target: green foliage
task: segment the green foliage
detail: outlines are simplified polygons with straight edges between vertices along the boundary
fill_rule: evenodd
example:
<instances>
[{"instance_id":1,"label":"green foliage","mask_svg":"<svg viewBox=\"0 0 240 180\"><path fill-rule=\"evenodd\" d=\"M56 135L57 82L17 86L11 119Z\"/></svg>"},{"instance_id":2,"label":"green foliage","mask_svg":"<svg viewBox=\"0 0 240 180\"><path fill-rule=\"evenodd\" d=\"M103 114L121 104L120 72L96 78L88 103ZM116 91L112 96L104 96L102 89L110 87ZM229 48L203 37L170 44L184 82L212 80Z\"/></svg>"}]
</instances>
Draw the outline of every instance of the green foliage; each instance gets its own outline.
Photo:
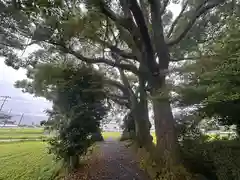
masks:
<instances>
[{"instance_id":1,"label":"green foliage","mask_svg":"<svg viewBox=\"0 0 240 180\"><path fill-rule=\"evenodd\" d=\"M6 58L5 61L7 65L11 66L16 69L17 69L22 65L21 60L18 56L18 52L19 50L23 50L25 49L24 44L26 44L26 37L27 37L31 34L32 26L30 23L30 21L26 15L21 11L17 10L18 2L17 4L15 0L14 2L16 3L9 2L11 1L0 0L0 31L1 35L0 50L0 57L2 57Z\"/></svg>"},{"instance_id":2,"label":"green foliage","mask_svg":"<svg viewBox=\"0 0 240 180\"><path fill-rule=\"evenodd\" d=\"M213 118L217 120L224 125L240 125L238 114L240 109L240 94L239 96L240 88L240 82L238 77L240 72L240 60L239 62L240 54L240 36L239 31L240 23L239 18L230 18L228 23L221 34L219 35L218 40L208 47L209 49L206 55L200 60L185 67L186 72L191 72L188 76L188 81L181 87L179 92L182 99L182 104L187 105L201 105L197 108L203 117Z\"/></svg>"},{"instance_id":3,"label":"green foliage","mask_svg":"<svg viewBox=\"0 0 240 180\"><path fill-rule=\"evenodd\" d=\"M78 165L78 156L84 155L93 142L91 135L99 130L100 122L106 113L108 108L105 105L105 93L103 90L102 75L96 72L91 66L72 64L68 62L63 64L41 64L35 67L34 71L31 71L33 80L30 84L30 92L36 95L45 97L53 102L53 109L48 111L50 118L46 124L47 128L57 132L57 136L52 138L49 142L51 146L50 152L55 154L57 159L63 159L67 167L74 168ZM27 93L29 90L29 82L24 81L24 83L19 82L15 85L20 88L24 88Z\"/></svg>"},{"instance_id":4,"label":"green foliage","mask_svg":"<svg viewBox=\"0 0 240 180\"><path fill-rule=\"evenodd\" d=\"M89 68L76 68L78 62L73 65L62 63L56 63L64 53L64 62L74 55L73 61L83 61L87 63L103 63L113 67L120 67L145 77L148 85L152 80L152 75L160 71L159 67L168 68L169 59L167 50L170 46L171 56L175 58L181 58L187 55L198 54L197 52L204 47L206 39L217 37L224 15L219 15L219 4L223 2L228 5L228 1L208 1L194 0L188 1L179 20L174 24L172 13L164 8L167 1L154 1L160 3L155 6L146 1L146 6L142 6L139 1L128 1L126 13L124 12L125 8L120 1L90 0L80 1L58 1L41 0L36 2L30 1L20 1L17 8L22 10L18 12L26 13L36 28L34 33L30 33L33 43L37 42L42 48L46 49L51 58L39 58L43 50L38 51L39 54L35 53L24 62L13 56L11 61L7 61L10 66L17 67L20 63L29 68L28 76L33 82L24 81L18 82L16 86L23 87L24 91L45 97L54 103L53 110L49 112L51 118L48 122L48 126L58 132L57 137L51 140L52 150L59 158L63 158L69 165L75 156L75 163L79 155L85 154L87 148L92 142L90 137L99 127L99 122L106 110L103 104L104 93L100 91L102 82L100 76L89 76ZM227 89L220 86L223 81L218 77L219 82L215 83L215 74L211 73L210 75L200 72L201 77L196 76L195 82L202 81L200 92L195 90L196 84L190 84L188 95L193 89L198 100L195 100L193 92L189 99L204 105L201 109L204 115L217 117L228 118L228 122L235 123L236 118L229 117L230 112L224 113L226 108L222 108L226 103L219 104L218 100L223 99L229 102L238 98L238 94L230 93L226 95L224 90L218 94L214 94L220 89ZM141 13L146 16L143 11L144 8L151 11L151 24L146 28L142 22L149 17L140 18ZM138 67L139 63L146 62L143 72L135 72ZM157 120L156 128L165 128L157 125L161 124L161 118L156 116ZM162 87L157 81L162 82L162 77L156 81L156 87ZM168 38L167 32L172 25L173 29ZM92 86L92 80L99 83L96 87ZM121 62L116 62L114 57L120 57ZM155 41L149 43L148 39L153 37ZM213 81L204 77L206 75L214 79ZM186 1L171 1L178 4ZM223 68L218 68L217 72L223 72ZM165 16L157 18L159 14L163 14ZM171 115L170 111L162 113ZM111 54L105 51L110 48ZM49 64L41 63L47 60ZM154 85L150 91L155 91ZM232 110L238 110L236 105ZM161 51L165 46L166 52ZM165 138L169 140L167 136L157 138ZM154 38L155 35L163 38ZM209 88L209 83L214 86ZM216 5L218 7L211 11ZM93 93L92 89L98 91ZM163 23L159 20L163 18ZM81 5L85 7L84 11Z\"/></svg>"},{"instance_id":5,"label":"green foliage","mask_svg":"<svg viewBox=\"0 0 240 180\"><path fill-rule=\"evenodd\" d=\"M103 132L103 134L102 134L105 140L108 139L119 139L121 135L120 132Z\"/></svg>"},{"instance_id":6,"label":"green foliage","mask_svg":"<svg viewBox=\"0 0 240 180\"><path fill-rule=\"evenodd\" d=\"M142 148L137 148L137 152L136 153L138 157L140 160L140 167L148 173L151 179L158 180L172 180L176 179L181 180L192 180L193 178L193 176L189 173L185 167L181 165L172 167L171 169L166 168L160 164L156 163L152 156L151 156L150 152L146 151L146 149Z\"/></svg>"},{"instance_id":7,"label":"green foliage","mask_svg":"<svg viewBox=\"0 0 240 180\"><path fill-rule=\"evenodd\" d=\"M53 102L58 110L57 112L61 117L57 128L59 135L51 140L50 143L52 146L51 152L54 152L58 158L63 158L65 162L69 163L69 157L76 157L85 154L92 143L91 134L97 132L100 124L100 120L102 119L106 112L106 108L104 104L105 93L102 91L101 76L95 73L91 68L85 67L76 70L74 67L68 67L61 72L63 72L62 83L57 85L56 95L57 97ZM59 117L55 115L50 118L57 117L57 121Z\"/></svg>"},{"instance_id":8,"label":"green foliage","mask_svg":"<svg viewBox=\"0 0 240 180\"><path fill-rule=\"evenodd\" d=\"M189 142L183 146L182 153L183 161L187 168L193 172L202 174L208 178L214 180L236 180L240 178L239 167L240 169L240 148L239 141L217 141L201 143L196 143L196 141L192 141L191 143Z\"/></svg>"}]
</instances>

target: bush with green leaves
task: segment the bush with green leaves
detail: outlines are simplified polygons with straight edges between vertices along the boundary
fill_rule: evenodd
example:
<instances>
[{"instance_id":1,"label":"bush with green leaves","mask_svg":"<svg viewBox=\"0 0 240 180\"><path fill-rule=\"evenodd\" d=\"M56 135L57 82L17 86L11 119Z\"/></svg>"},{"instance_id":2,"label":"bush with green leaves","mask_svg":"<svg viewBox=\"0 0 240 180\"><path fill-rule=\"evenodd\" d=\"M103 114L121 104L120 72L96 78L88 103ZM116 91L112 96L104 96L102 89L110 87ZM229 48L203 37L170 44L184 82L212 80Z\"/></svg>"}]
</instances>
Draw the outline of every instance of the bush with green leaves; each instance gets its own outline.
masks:
<instances>
[{"instance_id":1,"label":"bush with green leaves","mask_svg":"<svg viewBox=\"0 0 240 180\"><path fill-rule=\"evenodd\" d=\"M90 67L84 66L78 69L70 66L63 70L63 83L59 85L56 91L57 97L55 101L53 101L59 115L61 115L61 120L57 122L59 123L58 132L58 136L50 141L52 148L51 150L59 157L64 159L64 160L71 168L75 168L79 163L78 161L79 155L82 155L86 153L88 148L95 141L91 138L92 134L93 134L99 131L100 122L106 113L108 108L105 105L105 94L103 90L102 83L102 77L98 74Z\"/></svg>"},{"instance_id":2,"label":"bush with green leaves","mask_svg":"<svg viewBox=\"0 0 240 180\"><path fill-rule=\"evenodd\" d=\"M94 141L91 137L93 134L99 131L100 122L107 112L108 108L105 101L106 97L105 92L103 89L103 75L96 71L93 67L82 64L75 64L68 62L55 64L53 63L36 65L32 75L32 82L28 83L25 81L18 82L17 86L19 87L28 88L27 92L31 91L36 95L45 97L53 102L52 110L47 111L50 117L45 124L46 128L55 132L56 136L49 140L51 147L50 152L56 155L57 159L63 159L66 166L72 169L77 167L79 163L79 156L84 155L87 151Z\"/></svg>"},{"instance_id":3,"label":"bush with green leaves","mask_svg":"<svg viewBox=\"0 0 240 180\"><path fill-rule=\"evenodd\" d=\"M195 62L187 65L183 68L188 78L179 88L179 92L180 105L187 106L192 106L194 105L201 114L202 118L213 119L222 125L236 125L240 136L240 123L239 119L240 103L240 83L239 79L240 71L240 35L239 31L240 25L240 17L235 17L228 18L225 26L219 34L215 41L214 41L204 48L205 50L201 58Z\"/></svg>"},{"instance_id":4,"label":"bush with green leaves","mask_svg":"<svg viewBox=\"0 0 240 180\"><path fill-rule=\"evenodd\" d=\"M226 137L224 138L217 134L213 135L207 135L201 132L200 129L201 117L198 116L198 114L188 114L180 114L176 119L179 123L178 124L179 135L178 133L180 147L181 159L186 168L193 174L199 174L204 175L207 179L216 180L238 180L240 177L240 171L239 173L240 165L240 144L238 140L229 140L231 139Z\"/></svg>"},{"instance_id":5,"label":"bush with green leaves","mask_svg":"<svg viewBox=\"0 0 240 180\"><path fill-rule=\"evenodd\" d=\"M186 167L193 173L202 174L209 179L214 180L236 180L240 179L240 145L239 141L235 140L229 141L223 140L214 141L201 143L196 143L196 141L188 141L188 143L185 143L181 150L182 159Z\"/></svg>"}]
</instances>

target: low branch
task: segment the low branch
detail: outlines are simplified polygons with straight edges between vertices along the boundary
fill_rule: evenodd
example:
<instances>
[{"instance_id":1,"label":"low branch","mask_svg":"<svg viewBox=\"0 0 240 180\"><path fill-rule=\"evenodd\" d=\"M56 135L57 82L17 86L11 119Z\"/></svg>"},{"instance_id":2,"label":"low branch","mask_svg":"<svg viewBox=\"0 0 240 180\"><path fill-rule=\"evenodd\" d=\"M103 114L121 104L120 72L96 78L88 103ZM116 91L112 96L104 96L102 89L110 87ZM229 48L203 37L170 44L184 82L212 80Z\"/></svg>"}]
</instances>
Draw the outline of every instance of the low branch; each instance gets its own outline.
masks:
<instances>
[{"instance_id":1,"label":"low branch","mask_svg":"<svg viewBox=\"0 0 240 180\"><path fill-rule=\"evenodd\" d=\"M47 42L53 45L59 46L64 53L66 53L70 54L83 61L90 64L96 64L103 63L113 67L117 67L131 72L135 74L139 74L138 68L134 66L129 64L122 64L115 61L113 61L109 59L101 57L97 58L89 58L82 55L82 54L71 49L66 47L64 44L54 42L50 40L50 41Z\"/></svg>"},{"instance_id":2,"label":"low branch","mask_svg":"<svg viewBox=\"0 0 240 180\"><path fill-rule=\"evenodd\" d=\"M224 0L219 0L217 1L209 2L208 4L204 5L205 3L205 1L198 7L196 12L190 20L189 22L184 29L175 39L171 40L167 43L170 46L172 46L179 43L187 34L191 29L199 17L204 14L208 12L207 11L214 8L224 2L226 1Z\"/></svg>"},{"instance_id":3,"label":"low branch","mask_svg":"<svg viewBox=\"0 0 240 180\"><path fill-rule=\"evenodd\" d=\"M121 49L116 46L113 45L108 42L102 40L98 40L100 43L104 45L108 48L113 52L124 58L129 59L138 60L137 58L133 53L127 52Z\"/></svg>"},{"instance_id":4,"label":"low branch","mask_svg":"<svg viewBox=\"0 0 240 180\"><path fill-rule=\"evenodd\" d=\"M105 79L104 82L105 83L109 85L114 86L119 89L124 93L122 94L127 94L128 91L126 87L121 83L117 81L109 79Z\"/></svg>"},{"instance_id":5,"label":"low branch","mask_svg":"<svg viewBox=\"0 0 240 180\"><path fill-rule=\"evenodd\" d=\"M97 64L98 63L103 63L111 66L120 68L126 70L127 70L135 74L138 74L139 72L137 68L133 66L128 64L124 64L118 63L114 61L104 58L100 57L101 58L89 58L82 55L81 54L74 51L67 51L68 53L73 55L78 58L87 63Z\"/></svg>"}]
</instances>

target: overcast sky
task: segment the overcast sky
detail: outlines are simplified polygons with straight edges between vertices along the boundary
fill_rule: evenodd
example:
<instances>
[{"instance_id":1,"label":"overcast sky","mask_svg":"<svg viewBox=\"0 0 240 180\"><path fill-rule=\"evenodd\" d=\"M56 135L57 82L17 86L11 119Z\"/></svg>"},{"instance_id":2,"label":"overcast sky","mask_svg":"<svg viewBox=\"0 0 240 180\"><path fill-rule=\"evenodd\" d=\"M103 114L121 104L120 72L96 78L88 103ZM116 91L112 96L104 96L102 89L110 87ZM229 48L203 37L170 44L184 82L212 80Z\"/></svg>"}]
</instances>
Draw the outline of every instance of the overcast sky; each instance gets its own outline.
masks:
<instances>
[{"instance_id":1,"label":"overcast sky","mask_svg":"<svg viewBox=\"0 0 240 180\"><path fill-rule=\"evenodd\" d=\"M21 80L26 78L26 74L25 70L21 69L17 71L12 68L5 65L4 63L4 59L0 57L0 96L10 96L10 97L3 107L3 111L7 112L11 111L11 115L12 114L18 119L19 116L23 113L24 113L24 119L23 123L29 124L33 122L37 123L41 120L46 119L46 116L43 110L51 108L51 103L46 100L43 98L36 98L31 95L27 93L23 93L20 89L15 89L14 84L17 80ZM2 104L2 101L0 101L0 104Z\"/></svg>"}]
</instances>

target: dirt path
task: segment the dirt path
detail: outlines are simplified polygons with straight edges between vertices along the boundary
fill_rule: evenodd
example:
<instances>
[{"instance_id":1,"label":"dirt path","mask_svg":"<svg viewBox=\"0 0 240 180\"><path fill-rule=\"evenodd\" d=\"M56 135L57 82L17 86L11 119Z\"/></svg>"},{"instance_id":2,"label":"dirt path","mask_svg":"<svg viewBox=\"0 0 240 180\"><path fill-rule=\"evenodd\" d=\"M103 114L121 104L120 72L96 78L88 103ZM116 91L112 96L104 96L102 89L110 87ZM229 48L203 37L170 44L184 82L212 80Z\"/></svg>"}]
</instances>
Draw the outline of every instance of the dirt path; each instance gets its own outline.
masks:
<instances>
[{"instance_id":1,"label":"dirt path","mask_svg":"<svg viewBox=\"0 0 240 180\"><path fill-rule=\"evenodd\" d=\"M86 167L82 168L69 179L74 180L150 180L146 173L142 171L139 167L138 163L134 160L135 156L131 150L126 147L124 143L115 141L108 140L99 144L99 148L97 156L92 159Z\"/></svg>"}]
</instances>

